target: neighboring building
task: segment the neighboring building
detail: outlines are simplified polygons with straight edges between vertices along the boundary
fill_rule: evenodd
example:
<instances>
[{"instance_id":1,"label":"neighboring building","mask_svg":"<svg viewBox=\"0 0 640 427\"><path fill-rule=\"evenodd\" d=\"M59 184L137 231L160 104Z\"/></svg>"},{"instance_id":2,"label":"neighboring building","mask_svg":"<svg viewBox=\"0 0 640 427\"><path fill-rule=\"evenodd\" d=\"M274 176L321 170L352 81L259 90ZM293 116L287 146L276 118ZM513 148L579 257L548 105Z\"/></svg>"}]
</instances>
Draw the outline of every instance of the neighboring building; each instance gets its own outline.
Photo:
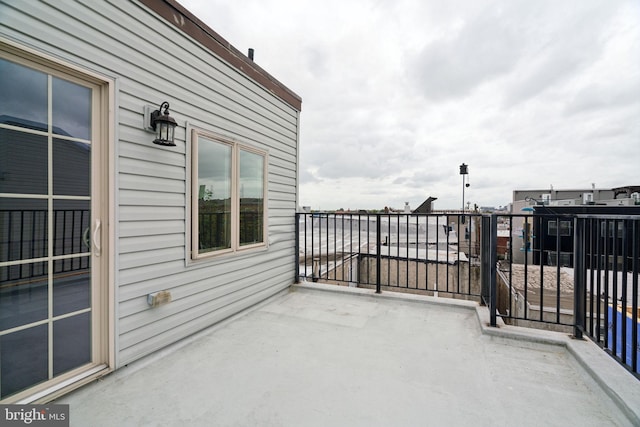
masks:
<instances>
[{"instance_id":1,"label":"neighboring building","mask_svg":"<svg viewBox=\"0 0 640 427\"><path fill-rule=\"evenodd\" d=\"M533 264L556 265L567 267L574 267L573 253L575 232L572 217L576 215L604 215L610 218L614 218L619 215L640 215L640 206L624 206L577 205L573 206L534 206L534 215L540 215L539 220L532 220L534 240L533 238ZM626 241L626 248L628 255L632 254L634 242L633 237L633 229L629 227L624 227L623 220L607 220L600 223L600 234L599 239L594 241L606 248L610 258L608 262L609 268L613 269L613 260L614 254L618 259L616 264L622 263L623 245ZM592 236L586 236L588 242ZM628 269L632 269L632 265L628 265Z\"/></svg>"},{"instance_id":2,"label":"neighboring building","mask_svg":"<svg viewBox=\"0 0 640 427\"><path fill-rule=\"evenodd\" d=\"M640 204L640 186L627 186L611 189L595 189L597 188L557 190L551 189L513 190L512 214L517 214L524 208L536 204L540 204L556 206L583 205L588 205L595 204L604 205L623 206Z\"/></svg>"},{"instance_id":3,"label":"neighboring building","mask_svg":"<svg viewBox=\"0 0 640 427\"><path fill-rule=\"evenodd\" d=\"M540 264L540 249L542 248L543 257L542 264L550 265L573 266L573 223L571 219L564 220L551 217L578 214L623 215L640 215L640 199L639 186L628 186L610 189L544 190L515 190L513 194L512 211L513 217L511 226L513 239L513 258L515 263L524 263L526 255L529 263ZM526 214L533 214L533 217L525 218ZM632 239L628 239L630 245Z\"/></svg>"},{"instance_id":4,"label":"neighboring building","mask_svg":"<svg viewBox=\"0 0 640 427\"><path fill-rule=\"evenodd\" d=\"M0 402L44 402L202 330L286 289L295 280L295 214L298 203L298 142L301 99L173 0L101 1L79 0L62 2L18 1L0 3L0 234ZM171 105L168 113L176 121L175 146L155 145L149 114L166 101Z\"/></svg>"},{"instance_id":5,"label":"neighboring building","mask_svg":"<svg viewBox=\"0 0 640 427\"><path fill-rule=\"evenodd\" d=\"M615 191L612 189L597 189L593 187L592 188L580 189L565 189L557 190L552 188L546 189L518 190L513 190L513 202L524 201L530 198L546 202L551 201L574 199L582 199L584 195L591 194L592 196L592 201L597 201L613 199L615 198Z\"/></svg>"},{"instance_id":6,"label":"neighboring building","mask_svg":"<svg viewBox=\"0 0 640 427\"><path fill-rule=\"evenodd\" d=\"M509 253L511 245L511 239L510 230L507 225L503 223L499 223L497 231L497 256L501 259L509 259Z\"/></svg>"}]
</instances>

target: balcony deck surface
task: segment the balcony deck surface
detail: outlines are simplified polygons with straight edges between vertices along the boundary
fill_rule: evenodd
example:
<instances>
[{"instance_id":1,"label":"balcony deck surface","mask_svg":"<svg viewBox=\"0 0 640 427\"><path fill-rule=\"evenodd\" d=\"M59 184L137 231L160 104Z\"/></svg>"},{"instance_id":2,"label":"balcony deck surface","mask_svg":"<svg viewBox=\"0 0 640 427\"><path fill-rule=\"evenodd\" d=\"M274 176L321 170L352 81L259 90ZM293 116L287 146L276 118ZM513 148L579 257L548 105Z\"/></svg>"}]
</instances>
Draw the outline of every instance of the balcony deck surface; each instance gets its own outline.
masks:
<instances>
[{"instance_id":1,"label":"balcony deck surface","mask_svg":"<svg viewBox=\"0 0 640 427\"><path fill-rule=\"evenodd\" d=\"M542 340L484 334L473 303L384 293L382 298L364 290L321 291L302 286L280 295L239 316L203 332L171 349L132 364L55 402L70 404L71 426L473 426L627 426L633 424L564 346L548 344ZM621 372L631 378L631 396L638 396L630 373ZM607 369L620 373L612 359Z\"/></svg>"}]
</instances>

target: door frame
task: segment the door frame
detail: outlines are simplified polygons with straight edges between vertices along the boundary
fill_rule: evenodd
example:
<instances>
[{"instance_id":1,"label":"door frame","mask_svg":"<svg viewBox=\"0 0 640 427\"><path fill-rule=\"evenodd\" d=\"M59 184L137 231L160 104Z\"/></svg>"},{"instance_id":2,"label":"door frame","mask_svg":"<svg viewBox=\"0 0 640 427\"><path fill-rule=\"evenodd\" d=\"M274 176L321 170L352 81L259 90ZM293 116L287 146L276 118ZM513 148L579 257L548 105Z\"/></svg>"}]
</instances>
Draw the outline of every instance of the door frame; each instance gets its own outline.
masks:
<instances>
[{"instance_id":1,"label":"door frame","mask_svg":"<svg viewBox=\"0 0 640 427\"><path fill-rule=\"evenodd\" d=\"M100 246L100 255L96 256L94 247L92 259L92 269L97 268L98 287L92 285L91 301L92 305L92 365L78 368L11 396L1 402L4 404L13 403L25 404L30 403L45 403L114 370L116 365L116 289L114 281L115 273L115 197L115 93L116 79L96 72L0 36L0 51L3 57L29 67L38 69L54 75L92 87L92 141L100 141L96 144L92 144L91 157L92 168L91 193L91 210L98 213L92 220L92 235L97 225L96 219L100 221L100 228L95 237Z\"/></svg>"}]
</instances>

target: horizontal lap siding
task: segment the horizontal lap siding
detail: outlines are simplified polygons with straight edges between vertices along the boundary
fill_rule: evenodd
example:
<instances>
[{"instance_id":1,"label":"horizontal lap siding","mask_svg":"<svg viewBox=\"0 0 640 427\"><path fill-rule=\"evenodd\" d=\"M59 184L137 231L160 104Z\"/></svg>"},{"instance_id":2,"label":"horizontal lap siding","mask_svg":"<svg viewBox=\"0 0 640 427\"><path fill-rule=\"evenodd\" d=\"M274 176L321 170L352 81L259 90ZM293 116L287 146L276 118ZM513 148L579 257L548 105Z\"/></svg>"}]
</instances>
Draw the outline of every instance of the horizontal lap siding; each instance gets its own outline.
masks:
<instances>
[{"instance_id":1,"label":"horizontal lap siding","mask_svg":"<svg viewBox=\"0 0 640 427\"><path fill-rule=\"evenodd\" d=\"M40 2L13 1L0 6L11 37L84 67L117 78L117 189L116 259L118 366L123 365L194 333L259 302L288 286L294 278L294 216L296 205L298 112L263 88L136 2L84 0L76 2L51 0ZM268 151L268 220L269 248L194 263L186 262L187 222L189 215L187 185L189 136L186 131L186 123ZM153 134L142 130L144 105L157 105L166 100L170 103L171 115L177 120L176 147L166 148L152 145ZM174 300L170 304L152 309L146 304L147 293L170 289Z\"/></svg>"}]
</instances>

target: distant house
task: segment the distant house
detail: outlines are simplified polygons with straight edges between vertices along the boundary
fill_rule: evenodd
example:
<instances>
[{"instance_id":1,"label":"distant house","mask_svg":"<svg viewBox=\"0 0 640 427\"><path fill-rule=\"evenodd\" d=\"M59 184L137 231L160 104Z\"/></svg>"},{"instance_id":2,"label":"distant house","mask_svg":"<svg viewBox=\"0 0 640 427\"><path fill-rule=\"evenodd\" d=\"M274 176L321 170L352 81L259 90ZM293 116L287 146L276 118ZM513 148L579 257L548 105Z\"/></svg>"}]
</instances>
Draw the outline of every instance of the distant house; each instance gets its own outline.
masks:
<instances>
[{"instance_id":1,"label":"distant house","mask_svg":"<svg viewBox=\"0 0 640 427\"><path fill-rule=\"evenodd\" d=\"M0 403L43 402L146 356L235 314L286 289L295 279L295 214L298 203L298 142L301 99L174 0L33 2L0 3L0 233ZM153 133L152 119L156 110L163 119L176 121L173 135Z\"/></svg>"}]
</instances>

